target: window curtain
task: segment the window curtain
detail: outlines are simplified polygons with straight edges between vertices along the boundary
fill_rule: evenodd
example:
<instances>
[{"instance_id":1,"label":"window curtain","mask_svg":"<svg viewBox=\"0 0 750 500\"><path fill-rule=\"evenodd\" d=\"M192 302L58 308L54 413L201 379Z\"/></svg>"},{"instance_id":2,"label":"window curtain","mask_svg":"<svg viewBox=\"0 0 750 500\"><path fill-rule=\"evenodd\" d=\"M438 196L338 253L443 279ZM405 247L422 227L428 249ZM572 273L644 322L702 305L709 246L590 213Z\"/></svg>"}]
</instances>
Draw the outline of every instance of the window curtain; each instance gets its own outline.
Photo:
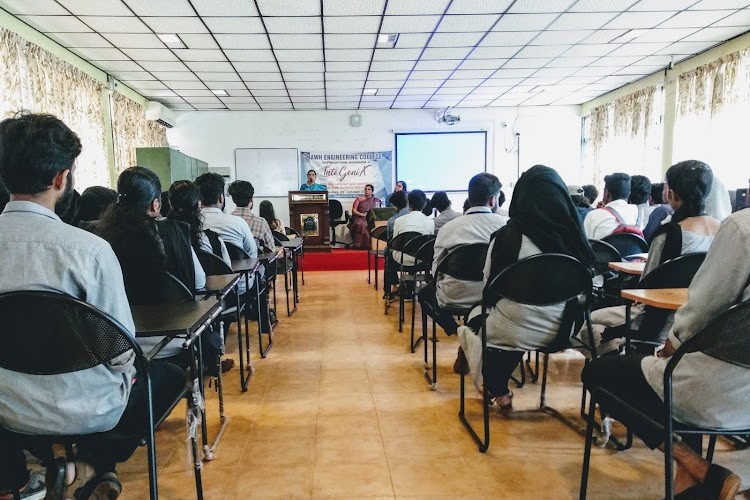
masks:
<instances>
[{"instance_id":1,"label":"window curtain","mask_svg":"<svg viewBox=\"0 0 750 500\"><path fill-rule=\"evenodd\" d=\"M618 99L613 103L609 103L593 109L584 123L584 161L583 169L584 179L591 178L595 186L602 188L604 175L615 172L622 172L645 175L655 182L661 178L661 148L663 137L662 115L664 98L662 86L660 86L643 89Z\"/></svg>"},{"instance_id":2,"label":"window curtain","mask_svg":"<svg viewBox=\"0 0 750 500\"><path fill-rule=\"evenodd\" d=\"M136 147L164 147L169 146L166 133L166 128L158 123L146 120L144 106L119 94L115 93L113 97L113 115L115 119L113 123L114 148L115 152L115 166L118 176L124 169L136 165Z\"/></svg>"},{"instance_id":3,"label":"window curtain","mask_svg":"<svg viewBox=\"0 0 750 500\"><path fill-rule=\"evenodd\" d=\"M675 127L673 157L675 162L690 159L705 161L729 189L747 188L750 174L745 161L750 155L750 143L747 136L747 118L750 114L750 49L744 49L697 68L680 76L677 88L677 109Z\"/></svg>"},{"instance_id":4,"label":"window curtain","mask_svg":"<svg viewBox=\"0 0 750 500\"><path fill-rule=\"evenodd\" d=\"M3 118L22 110L54 114L65 123L81 138L82 152L78 159L75 174L75 188L80 191L92 185L110 185L105 139L104 111L102 101L102 84L78 69L41 48L6 30L0 28L0 91L2 98L0 109Z\"/></svg>"}]
</instances>

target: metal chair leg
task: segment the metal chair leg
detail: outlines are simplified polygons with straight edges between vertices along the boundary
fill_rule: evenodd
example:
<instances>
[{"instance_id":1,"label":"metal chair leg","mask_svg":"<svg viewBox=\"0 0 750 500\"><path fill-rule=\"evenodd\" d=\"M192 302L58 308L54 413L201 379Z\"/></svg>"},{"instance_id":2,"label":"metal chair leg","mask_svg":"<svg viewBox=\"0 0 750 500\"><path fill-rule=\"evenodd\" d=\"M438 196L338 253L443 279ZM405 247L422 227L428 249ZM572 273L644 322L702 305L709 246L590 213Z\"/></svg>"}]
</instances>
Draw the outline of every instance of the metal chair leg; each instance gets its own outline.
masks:
<instances>
[{"instance_id":1,"label":"metal chair leg","mask_svg":"<svg viewBox=\"0 0 750 500\"><path fill-rule=\"evenodd\" d=\"M546 408L546 388L549 360L549 353L545 353L544 355L542 384L540 400L540 409Z\"/></svg>"},{"instance_id":2,"label":"metal chair leg","mask_svg":"<svg viewBox=\"0 0 750 500\"><path fill-rule=\"evenodd\" d=\"M465 373L460 373L460 407L458 415L461 421L477 445L480 452L485 453L489 446L489 409L487 392L483 390L483 410L484 432L484 442L479 436L473 428L465 415Z\"/></svg>"},{"instance_id":3,"label":"metal chair leg","mask_svg":"<svg viewBox=\"0 0 750 500\"><path fill-rule=\"evenodd\" d=\"M592 394L590 402L590 405L587 422L585 447L582 470L579 496L579 500L585 500L587 493L588 477L589 475L591 451L593 440L594 421L596 404Z\"/></svg>"}]
</instances>

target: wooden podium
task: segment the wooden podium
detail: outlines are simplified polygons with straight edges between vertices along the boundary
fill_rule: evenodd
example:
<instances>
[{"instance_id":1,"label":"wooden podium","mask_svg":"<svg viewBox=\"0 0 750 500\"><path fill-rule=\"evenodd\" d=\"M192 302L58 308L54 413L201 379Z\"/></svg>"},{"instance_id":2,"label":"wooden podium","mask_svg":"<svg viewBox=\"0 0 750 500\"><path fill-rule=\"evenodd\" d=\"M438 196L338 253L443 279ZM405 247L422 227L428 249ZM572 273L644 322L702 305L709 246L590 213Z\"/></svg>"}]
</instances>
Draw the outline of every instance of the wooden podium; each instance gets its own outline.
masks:
<instances>
[{"instance_id":1,"label":"wooden podium","mask_svg":"<svg viewBox=\"0 0 750 500\"><path fill-rule=\"evenodd\" d=\"M329 200L327 191L290 191L288 195L290 220L291 227L299 232L305 239L304 247L306 251L317 252L330 252Z\"/></svg>"}]
</instances>

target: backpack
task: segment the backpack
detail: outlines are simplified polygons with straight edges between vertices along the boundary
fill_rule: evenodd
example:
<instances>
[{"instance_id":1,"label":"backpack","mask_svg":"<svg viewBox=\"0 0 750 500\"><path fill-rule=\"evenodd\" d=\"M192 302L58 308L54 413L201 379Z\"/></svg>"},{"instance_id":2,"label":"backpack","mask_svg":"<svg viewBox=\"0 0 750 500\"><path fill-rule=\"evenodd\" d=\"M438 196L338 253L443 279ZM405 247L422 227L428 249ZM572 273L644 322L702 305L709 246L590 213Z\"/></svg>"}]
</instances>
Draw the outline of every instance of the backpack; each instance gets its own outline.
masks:
<instances>
[{"instance_id":1,"label":"backpack","mask_svg":"<svg viewBox=\"0 0 750 500\"><path fill-rule=\"evenodd\" d=\"M641 216L639 211L637 220L635 225L627 225L624 220L617 211L609 207L602 207L609 212L614 216L617 221L619 225L611 234L617 234L624 233L635 234L643 238L644 238L643 232L640 227L640 218Z\"/></svg>"}]
</instances>

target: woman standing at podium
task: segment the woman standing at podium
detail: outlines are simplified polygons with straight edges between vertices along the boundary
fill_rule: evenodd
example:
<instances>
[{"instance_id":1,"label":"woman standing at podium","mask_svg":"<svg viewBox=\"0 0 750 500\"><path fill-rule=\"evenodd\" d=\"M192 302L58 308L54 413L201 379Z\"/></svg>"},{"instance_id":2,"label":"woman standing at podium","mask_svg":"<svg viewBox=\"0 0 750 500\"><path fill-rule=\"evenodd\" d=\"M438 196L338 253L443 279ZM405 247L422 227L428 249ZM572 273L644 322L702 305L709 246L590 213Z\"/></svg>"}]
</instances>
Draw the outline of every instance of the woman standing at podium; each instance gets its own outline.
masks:
<instances>
[{"instance_id":1,"label":"woman standing at podium","mask_svg":"<svg viewBox=\"0 0 750 500\"><path fill-rule=\"evenodd\" d=\"M299 191L324 191L328 189L325 185L316 183L317 172L312 169L307 172L307 182L301 185Z\"/></svg>"},{"instance_id":2,"label":"woman standing at podium","mask_svg":"<svg viewBox=\"0 0 750 500\"><path fill-rule=\"evenodd\" d=\"M351 220L349 226L351 232L354 248L365 249L369 249L370 245L370 236L368 224L365 218L368 211L372 208L381 207L381 200L373 196L374 188L372 184L366 184L364 190L364 196L356 198L353 204Z\"/></svg>"}]
</instances>

